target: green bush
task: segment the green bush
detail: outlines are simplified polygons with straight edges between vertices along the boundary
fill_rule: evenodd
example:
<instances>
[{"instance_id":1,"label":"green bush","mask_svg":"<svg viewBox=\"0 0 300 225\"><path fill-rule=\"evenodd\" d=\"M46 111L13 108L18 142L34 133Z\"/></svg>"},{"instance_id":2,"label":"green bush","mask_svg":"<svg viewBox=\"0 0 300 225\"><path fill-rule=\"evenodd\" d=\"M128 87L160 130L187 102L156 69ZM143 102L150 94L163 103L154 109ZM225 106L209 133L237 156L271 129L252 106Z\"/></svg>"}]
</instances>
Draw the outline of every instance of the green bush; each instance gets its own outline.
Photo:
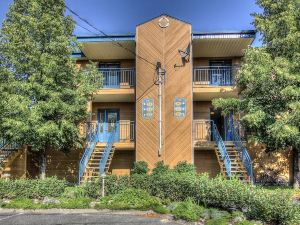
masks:
<instances>
[{"instance_id":1,"label":"green bush","mask_svg":"<svg viewBox=\"0 0 300 225\"><path fill-rule=\"evenodd\" d=\"M134 163L133 168L131 172L133 174L147 174L149 172L148 163L144 161L137 161L135 162Z\"/></svg>"},{"instance_id":2,"label":"green bush","mask_svg":"<svg viewBox=\"0 0 300 225\"><path fill-rule=\"evenodd\" d=\"M202 214L204 210L204 208L196 204L190 199L187 200L183 202L179 202L176 206L174 210L172 210L172 214L173 214L175 219L181 219L189 221L198 221L201 217Z\"/></svg>"},{"instance_id":3,"label":"green bush","mask_svg":"<svg viewBox=\"0 0 300 225\"><path fill-rule=\"evenodd\" d=\"M153 207L152 210L157 213L164 214L168 214L170 211L165 206L161 205L157 205Z\"/></svg>"},{"instance_id":4,"label":"green bush","mask_svg":"<svg viewBox=\"0 0 300 225\"><path fill-rule=\"evenodd\" d=\"M82 198L86 196L86 194L85 189L81 186L75 186L73 187L66 187L62 196L62 197L67 198L72 198L70 199L78 198Z\"/></svg>"},{"instance_id":5,"label":"green bush","mask_svg":"<svg viewBox=\"0 0 300 225\"><path fill-rule=\"evenodd\" d=\"M180 162L175 166L174 171L180 173L196 173L195 166L192 164L186 162L186 161L182 161Z\"/></svg>"},{"instance_id":6,"label":"green bush","mask_svg":"<svg viewBox=\"0 0 300 225\"><path fill-rule=\"evenodd\" d=\"M110 209L134 209L145 210L152 209L162 204L158 198L151 196L146 192L142 190L136 189L127 189L119 193L114 195L110 195L103 198L102 198L98 204L96 204L95 208L101 209L105 208Z\"/></svg>"},{"instance_id":7,"label":"green bush","mask_svg":"<svg viewBox=\"0 0 300 225\"><path fill-rule=\"evenodd\" d=\"M158 161L155 165L155 167L152 172L152 174L162 174L166 173L170 170L168 165L165 165L163 161Z\"/></svg>"},{"instance_id":8,"label":"green bush","mask_svg":"<svg viewBox=\"0 0 300 225\"><path fill-rule=\"evenodd\" d=\"M52 177L41 180L38 179L34 180L27 180L23 179L13 180L0 180L0 198L6 198L10 199L17 198L42 198L47 196L50 197L56 197L61 196L67 186L65 180L59 180L55 177Z\"/></svg>"},{"instance_id":9,"label":"green bush","mask_svg":"<svg viewBox=\"0 0 300 225\"><path fill-rule=\"evenodd\" d=\"M58 208L73 209L82 209L89 208L92 200L90 198L80 197L81 198L76 198L72 199L68 198L60 198L60 204L58 204Z\"/></svg>"}]
</instances>

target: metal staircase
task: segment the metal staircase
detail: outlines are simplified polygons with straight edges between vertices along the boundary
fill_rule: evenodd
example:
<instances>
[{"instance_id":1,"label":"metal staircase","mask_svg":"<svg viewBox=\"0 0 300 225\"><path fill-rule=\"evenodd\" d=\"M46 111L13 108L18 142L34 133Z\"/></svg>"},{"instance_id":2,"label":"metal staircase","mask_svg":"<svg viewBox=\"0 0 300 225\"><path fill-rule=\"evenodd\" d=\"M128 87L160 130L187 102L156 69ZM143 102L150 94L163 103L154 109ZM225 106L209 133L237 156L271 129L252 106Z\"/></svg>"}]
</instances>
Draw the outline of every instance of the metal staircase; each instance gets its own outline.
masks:
<instances>
[{"instance_id":1,"label":"metal staircase","mask_svg":"<svg viewBox=\"0 0 300 225\"><path fill-rule=\"evenodd\" d=\"M99 177L104 174L108 172L115 150L114 145L116 135L119 130L119 126L118 122L111 132L108 139L107 143L105 143L105 146L102 145L103 143L98 142L98 123L94 123L87 127L87 145L84 153L80 161L79 168L79 183L91 180L91 179Z\"/></svg>"},{"instance_id":2,"label":"metal staircase","mask_svg":"<svg viewBox=\"0 0 300 225\"><path fill-rule=\"evenodd\" d=\"M231 159L228 153L225 145L224 142L221 137L217 128L217 127L213 121L211 121L211 127L213 138L213 139L216 143L216 147L215 149L218 160L222 170L223 174L229 177L233 176L232 175Z\"/></svg>"},{"instance_id":3,"label":"metal staircase","mask_svg":"<svg viewBox=\"0 0 300 225\"><path fill-rule=\"evenodd\" d=\"M14 143L7 142L5 139L1 139L0 144L0 177L2 177L2 175L6 168L7 167L15 160L15 158L21 154L21 149L19 149L17 145Z\"/></svg>"},{"instance_id":4,"label":"metal staircase","mask_svg":"<svg viewBox=\"0 0 300 225\"><path fill-rule=\"evenodd\" d=\"M235 148L237 154L240 160L240 164L244 167L245 171L246 179L247 181L252 182L254 181L252 162L251 158L248 152L241 139L240 130L238 125L235 121L233 115L230 115L230 126L233 132L233 141Z\"/></svg>"}]
</instances>

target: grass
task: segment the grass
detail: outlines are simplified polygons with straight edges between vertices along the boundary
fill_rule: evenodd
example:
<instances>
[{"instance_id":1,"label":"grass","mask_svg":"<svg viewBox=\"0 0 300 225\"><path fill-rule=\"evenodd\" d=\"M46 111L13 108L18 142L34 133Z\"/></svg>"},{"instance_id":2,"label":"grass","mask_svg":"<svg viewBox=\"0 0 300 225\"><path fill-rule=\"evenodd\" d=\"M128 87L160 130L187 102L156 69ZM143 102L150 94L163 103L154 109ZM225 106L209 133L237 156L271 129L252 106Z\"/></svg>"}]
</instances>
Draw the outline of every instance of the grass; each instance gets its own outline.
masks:
<instances>
[{"instance_id":1,"label":"grass","mask_svg":"<svg viewBox=\"0 0 300 225\"><path fill-rule=\"evenodd\" d=\"M174 210L172 210L172 214L173 214L175 219L181 219L189 221L198 221L201 217L204 211L204 209L203 207L196 204L190 199L187 199L189 200L183 202L179 202L176 206Z\"/></svg>"}]
</instances>

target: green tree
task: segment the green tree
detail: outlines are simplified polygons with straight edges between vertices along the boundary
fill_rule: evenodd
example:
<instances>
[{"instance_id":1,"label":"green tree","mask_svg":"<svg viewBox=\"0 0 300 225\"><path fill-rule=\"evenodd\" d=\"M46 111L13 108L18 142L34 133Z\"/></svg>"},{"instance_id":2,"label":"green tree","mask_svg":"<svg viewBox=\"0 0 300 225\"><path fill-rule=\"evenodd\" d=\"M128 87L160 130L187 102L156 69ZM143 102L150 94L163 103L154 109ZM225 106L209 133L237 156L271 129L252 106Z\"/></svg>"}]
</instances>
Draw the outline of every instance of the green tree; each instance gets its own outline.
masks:
<instances>
[{"instance_id":1,"label":"green tree","mask_svg":"<svg viewBox=\"0 0 300 225\"><path fill-rule=\"evenodd\" d=\"M94 86L91 81L91 77L99 76L95 66L91 65L84 69L80 69L71 57L72 52L79 47L73 34L75 24L70 16L64 16L65 8L65 0L14 0L10 8L2 27L0 39L0 107L0 132L3 137L19 144L31 146L33 150L41 152L42 170L45 171L45 156L47 151L58 150L66 152L81 146L81 140L79 130L80 123L84 121L87 116L87 103L94 90Z\"/></svg>"},{"instance_id":2,"label":"green tree","mask_svg":"<svg viewBox=\"0 0 300 225\"><path fill-rule=\"evenodd\" d=\"M241 99L218 99L213 102L214 106L218 108L222 108L224 113L237 112L242 112L242 121L251 135L249 136L261 143L266 143L268 151L279 149L292 148L294 157L294 187L299 189L300 181L300 131L299 133L300 125L300 0L283 0L279 1L265 0L257 0L257 3L261 8L263 12L254 14L254 24L256 28L262 35L263 46L260 48L251 48L246 51L245 58L245 63L242 67L237 78L237 84L241 92Z\"/></svg>"}]
</instances>

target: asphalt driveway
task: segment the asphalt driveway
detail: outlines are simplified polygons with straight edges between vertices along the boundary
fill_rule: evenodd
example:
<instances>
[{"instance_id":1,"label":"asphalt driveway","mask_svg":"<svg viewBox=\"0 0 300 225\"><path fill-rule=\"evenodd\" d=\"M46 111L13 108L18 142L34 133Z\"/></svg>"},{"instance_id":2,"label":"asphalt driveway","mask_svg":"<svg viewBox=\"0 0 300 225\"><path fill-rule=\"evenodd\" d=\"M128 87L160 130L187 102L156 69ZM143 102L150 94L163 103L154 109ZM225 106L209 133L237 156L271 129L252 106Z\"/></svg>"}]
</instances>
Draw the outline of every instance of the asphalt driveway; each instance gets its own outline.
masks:
<instances>
[{"instance_id":1,"label":"asphalt driveway","mask_svg":"<svg viewBox=\"0 0 300 225\"><path fill-rule=\"evenodd\" d=\"M146 225L177 225L181 223L172 221L170 217L166 216L162 216L154 213L149 212L127 211L113 211L115 212L107 211L85 210L39 210L35 211L25 210L0 210L0 225L99 225L107 225L105 224L114 225L139 225L137 224Z\"/></svg>"}]
</instances>

